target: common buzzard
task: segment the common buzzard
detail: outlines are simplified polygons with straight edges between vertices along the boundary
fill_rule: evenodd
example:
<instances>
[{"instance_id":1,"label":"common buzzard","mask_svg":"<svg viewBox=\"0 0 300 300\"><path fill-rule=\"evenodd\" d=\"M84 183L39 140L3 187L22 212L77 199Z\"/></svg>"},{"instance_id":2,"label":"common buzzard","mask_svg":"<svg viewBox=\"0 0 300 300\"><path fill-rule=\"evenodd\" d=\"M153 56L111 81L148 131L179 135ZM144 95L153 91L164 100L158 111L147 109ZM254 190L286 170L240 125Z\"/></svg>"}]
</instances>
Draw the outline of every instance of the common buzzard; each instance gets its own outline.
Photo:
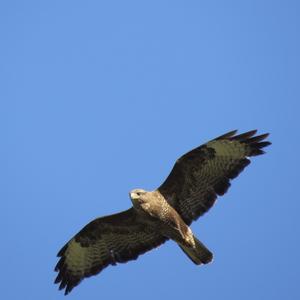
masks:
<instances>
[{"instance_id":1,"label":"common buzzard","mask_svg":"<svg viewBox=\"0 0 300 300\"><path fill-rule=\"evenodd\" d=\"M253 130L236 136L236 131L229 132L194 149L178 159L168 177L158 189L150 192L140 189L131 190L130 195L133 206L128 210L112 215L98 218L89 223L70 240L58 253L59 260L55 268L58 273L55 283L60 283L59 289L65 289L66 295L85 278L96 274L109 265L114 265L136 259L142 254L162 244L170 239L176 242L190 259L197 265L209 263L212 259L213 255L193 234L189 226L192 222L209 210L213 205L217 197L225 194L230 185L230 180L238 176L241 171L250 163L249 157L264 154L263 148L271 144L264 140L269 134L255 135L257 130Z\"/></svg>"}]
</instances>

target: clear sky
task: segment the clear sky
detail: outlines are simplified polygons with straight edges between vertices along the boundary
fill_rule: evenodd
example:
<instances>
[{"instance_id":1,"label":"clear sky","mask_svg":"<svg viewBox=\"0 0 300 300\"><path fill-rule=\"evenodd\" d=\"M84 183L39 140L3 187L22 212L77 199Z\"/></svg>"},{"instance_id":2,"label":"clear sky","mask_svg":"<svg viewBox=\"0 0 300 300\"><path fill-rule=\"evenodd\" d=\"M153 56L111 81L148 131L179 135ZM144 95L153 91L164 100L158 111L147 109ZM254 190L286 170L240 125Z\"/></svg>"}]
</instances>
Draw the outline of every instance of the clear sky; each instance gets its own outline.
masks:
<instances>
[{"instance_id":1,"label":"clear sky","mask_svg":"<svg viewBox=\"0 0 300 300\"><path fill-rule=\"evenodd\" d=\"M128 191L135 188L155 189L168 174L175 160L182 154L206 141L233 129L244 131L257 128L261 133L270 132L273 145L267 149L267 154L256 158L243 174L233 182L232 187L205 216L192 225L194 232L215 254L214 262L204 267L194 266L174 243L170 242L130 263L108 268L97 276L83 281L68 297L72 299L273 299L300 299L299 284L300 273L299 170L299 136L300 1L244 1L28 1L0 1L0 111L1 151L0 166L1 286L0 297L7 300L66 299L53 283L57 252L64 243L93 218L123 210L131 206Z\"/></svg>"}]
</instances>

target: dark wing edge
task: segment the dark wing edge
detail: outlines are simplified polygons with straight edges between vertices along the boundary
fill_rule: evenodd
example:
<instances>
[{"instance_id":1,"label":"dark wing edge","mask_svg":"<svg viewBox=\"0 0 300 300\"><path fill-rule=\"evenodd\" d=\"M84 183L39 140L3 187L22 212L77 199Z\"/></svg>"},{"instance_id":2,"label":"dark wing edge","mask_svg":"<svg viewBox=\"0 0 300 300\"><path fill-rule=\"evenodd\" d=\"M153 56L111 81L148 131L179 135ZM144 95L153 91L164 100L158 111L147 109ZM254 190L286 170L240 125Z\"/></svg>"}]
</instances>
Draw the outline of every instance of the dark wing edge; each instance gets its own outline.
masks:
<instances>
[{"instance_id":1,"label":"dark wing edge","mask_svg":"<svg viewBox=\"0 0 300 300\"><path fill-rule=\"evenodd\" d=\"M61 249L57 255L60 258L54 270L58 273L54 283L59 284L59 290L65 289L65 296L85 278L99 273L105 268L110 265L115 265L118 263L125 263L131 260L135 260L142 254L164 243L167 239L138 221L138 216L134 209L130 208L131 209L112 215L96 219L89 223L79 232L65 245Z\"/></svg>"},{"instance_id":2,"label":"dark wing edge","mask_svg":"<svg viewBox=\"0 0 300 300\"><path fill-rule=\"evenodd\" d=\"M268 146L272 143L268 141L263 141L270 135L269 133L265 133L260 135L256 135L257 131L258 130L252 130L241 134L237 135L233 135L238 131L232 131L225 135L225 137L223 136L218 137L216 140L222 140L227 139L231 141L237 141L242 144L248 147L247 152L248 150L248 152L246 156L248 157L260 155L266 153L261 149Z\"/></svg>"},{"instance_id":3,"label":"dark wing edge","mask_svg":"<svg viewBox=\"0 0 300 300\"><path fill-rule=\"evenodd\" d=\"M216 198L225 194L230 186L230 181L238 176L250 162L249 157L261 155L265 153L262 149L272 144L265 140L270 134L266 133L256 136L257 130L253 130L237 135L237 130L233 130L210 141L190 151L179 158L176 162L170 174L158 189L167 200L178 212L189 226L192 221L197 219L211 208L215 202ZM243 148L244 153L239 157L228 158L228 160L224 160L223 168L220 167L219 173L215 174L215 178L211 178L211 185L207 186L205 191L202 187L192 195L183 192L185 186L191 185L191 181L193 175L191 170L197 166L203 174L201 179L205 180L205 168L211 163L218 158L218 154L214 147L222 144L234 146ZM197 179L194 184L202 185L202 182ZM189 199L184 199L184 197L189 197Z\"/></svg>"}]
</instances>

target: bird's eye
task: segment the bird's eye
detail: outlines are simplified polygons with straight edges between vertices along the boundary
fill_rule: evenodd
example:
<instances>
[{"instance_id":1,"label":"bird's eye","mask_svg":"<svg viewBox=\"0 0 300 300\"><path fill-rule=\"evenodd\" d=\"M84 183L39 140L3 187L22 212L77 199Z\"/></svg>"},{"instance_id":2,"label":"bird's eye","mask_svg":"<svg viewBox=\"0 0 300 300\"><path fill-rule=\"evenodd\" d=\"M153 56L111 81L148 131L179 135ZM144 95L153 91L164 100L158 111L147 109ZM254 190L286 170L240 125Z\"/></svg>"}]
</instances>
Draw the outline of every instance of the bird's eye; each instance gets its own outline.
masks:
<instances>
[{"instance_id":1,"label":"bird's eye","mask_svg":"<svg viewBox=\"0 0 300 300\"><path fill-rule=\"evenodd\" d=\"M139 196L140 196L140 192L135 193Z\"/></svg>"}]
</instances>

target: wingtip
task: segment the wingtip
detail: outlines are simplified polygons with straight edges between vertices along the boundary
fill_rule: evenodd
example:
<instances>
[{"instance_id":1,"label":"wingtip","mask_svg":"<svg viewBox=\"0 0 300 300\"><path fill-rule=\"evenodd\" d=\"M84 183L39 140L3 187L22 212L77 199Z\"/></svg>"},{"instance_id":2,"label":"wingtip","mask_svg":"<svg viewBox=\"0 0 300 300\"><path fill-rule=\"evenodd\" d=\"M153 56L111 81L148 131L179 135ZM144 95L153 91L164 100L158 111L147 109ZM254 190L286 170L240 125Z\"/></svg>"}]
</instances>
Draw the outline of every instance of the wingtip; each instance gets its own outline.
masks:
<instances>
[{"instance_id":1,"label":"wingtip","mask_svg":"<svg viewBox=\"0 0 300 300\"><path fill-rule=\"evenodd\" d=\"M264 133L264 134L253 136L254 135L238 140L241 142L247 144L250 148L250 156L254 156L261 155L267 153L262 149L269 146L273 143L269 141L264 140L271 134L267 133Z\"/></svg>"},{"instance_id":2,"label":"wingtip","mask_svg":"<svg viewBox=\"0 0 300 300\"><path fill-rule=\"evenodd\" d=\"M237 129L235 130L233 130L226 133L222 135L217 137L215 140L217 140L229 138L235 135L238 131Z\"/></svg>"},{"instance_id":3,"label":"wingtip","mask_svg":"<svg viewBox=\"0 0 300 300\"><path fill-rule=\"evenodd\" d=\"M236 135L237 131L238 130L234 130L222 135L215 139L216 140L226 139L232 141L236 141L248 145L250 150L249 156L255 156L260 155L265 153L266 152L261 149L271 145L271 142L264 140L271 134L269 133L265 133L258 135L256 135L258 131L259 130L255 129Z\"/></svg>"},{"instance_id":4,"label":"wingtip","mask_svg":"<svg viewBox=\"0 0 300 300\"><path fill-rule=\"evenodd\" d=\"M58 274L54 281L54 284L58 284L61 280L60 274Z\"/></svg>"},{"instance_id":5,"label":"wingtip","mask_svg":"<svg viewBox=\"0 0 300 300\"><path fill-rule=\"evenodd\" d=\"M263 134L260 136L264 136L264 138L266 138L271 134L268 132Z\"/></svg>"},{"instance_id":6,"label":"wingtip","mask_svg":"<svg viewBox=\"0 0 300 300\"><path fill-rule=\"evenodd\" d=\"M74 287L69 287L67 286L65 290L64 295L66 296L70 293L73 288Z\"/></svg>"},{"instance_id":7,"label":"wingtip","mask_svg":"<svg viewBox=\"0 0 300 300\"><path fill-rule=\"evenodd\" d=\"M252 137L257 133L257 129L254 129L238 135L236 135L231 138L232 140L241 141L248 139Z\"/></svg>"}]
</instances>

